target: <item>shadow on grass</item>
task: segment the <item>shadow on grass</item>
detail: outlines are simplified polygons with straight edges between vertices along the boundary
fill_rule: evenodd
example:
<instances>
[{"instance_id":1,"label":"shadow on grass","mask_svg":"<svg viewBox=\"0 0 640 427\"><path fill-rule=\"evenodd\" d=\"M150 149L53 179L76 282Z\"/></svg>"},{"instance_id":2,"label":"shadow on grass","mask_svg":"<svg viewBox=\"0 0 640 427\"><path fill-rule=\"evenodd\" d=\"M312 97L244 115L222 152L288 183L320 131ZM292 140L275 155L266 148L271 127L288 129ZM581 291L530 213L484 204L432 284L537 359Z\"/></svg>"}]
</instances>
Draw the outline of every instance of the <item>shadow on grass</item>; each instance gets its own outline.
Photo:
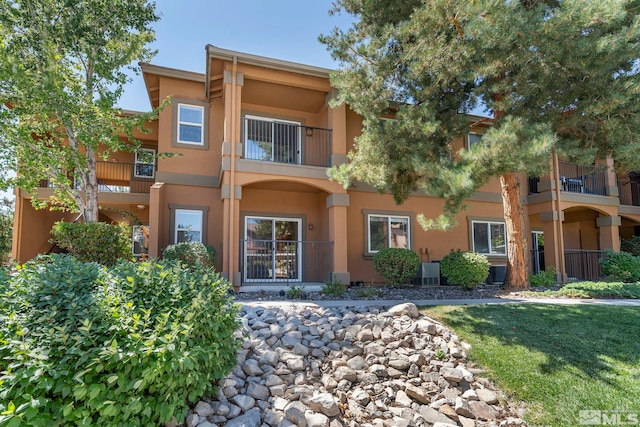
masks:
<instances>
[{"instance_id":1,"label":"shadow on grass","mask_svg":"<svg viewBox=\"0 0 640 427\"><path fill-rule=\"evenodd\" d=\"M454 329L494 338L506 345L516 345L546 354L546 361L539 366L540 372L547 374L573 367L586 377L600 380L614 387L619 387L612 379L616 376L617 367L608 362L608 358L622 363L638 366L633 374L640 382L640 308L634 307L574 306L563 306L524 304L526 305L474 306L454 309L443 314L441 319Z\"/></svg>"}]
</instances>

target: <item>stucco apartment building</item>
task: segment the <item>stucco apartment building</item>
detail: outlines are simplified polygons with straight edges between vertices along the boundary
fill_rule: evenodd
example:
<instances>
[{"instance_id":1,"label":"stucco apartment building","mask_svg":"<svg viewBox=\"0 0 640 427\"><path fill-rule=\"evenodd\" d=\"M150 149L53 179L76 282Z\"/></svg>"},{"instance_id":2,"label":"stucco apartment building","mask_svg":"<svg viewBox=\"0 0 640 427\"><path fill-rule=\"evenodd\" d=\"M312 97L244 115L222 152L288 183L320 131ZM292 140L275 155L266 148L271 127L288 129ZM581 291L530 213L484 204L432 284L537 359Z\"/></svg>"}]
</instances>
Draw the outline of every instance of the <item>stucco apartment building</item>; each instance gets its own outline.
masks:
<instances>
[{"instance_id":1,"label":"stucco apartment building","mask_svg":"<svg viewBox=\"0 0 640 427\"><path fill-rule=\"evenodd\" d=\"M494 179L467 201L468 208L457 216L459 227L449 232L422 230L415 219L420 212L431 218L440 214L444 201L425 194L415 194L402 205L395 205L391 194L380 194L366 184L357 182L347 189L327 178L327 167L344 163L362 126L361 118L346 106L331 108L328 101L336 94L328 79L331 70L223 49L210 45L206 47L206 74L141 63L149 99L154 108L169 96L172 101L149 126L151 133L140 136L148 153L172 152L179 156L153 161L141 154L117 153L109 161L97 163L100 182L100 220L109 221L136 218L149 231L146 242L140 226L131 227L133 251L159 257L167 245L186 240L198 240L217 248L217 268L241 290L323 282L327 280L377 282L382 280L374 271L372 257L381 247L407 247L417 252L425 264L425 283L437 283L435 262L454 249L469 250L486 254L494 267L490 278L499 282L506 262L506 240L499 181ZM522 190L529 237L529 263L532 273L553 264L564 277L594 278L599 274L597 260L605 248L619 250L620 240L640 233L640 185L627 177L616 178L610 159L586 167L553 159L551 175L544 177L522 177ZM62 218L73 220L75 216L31 208L30 195L17 189L13 257L22 262L50 249L49 231L54 222ZM492 120L470 116L475 126L469 135L462 135L452 143L461 148L477 142ZM39 197L48 196L47 182L43 182Z\"/></svg>"}]
</instances>

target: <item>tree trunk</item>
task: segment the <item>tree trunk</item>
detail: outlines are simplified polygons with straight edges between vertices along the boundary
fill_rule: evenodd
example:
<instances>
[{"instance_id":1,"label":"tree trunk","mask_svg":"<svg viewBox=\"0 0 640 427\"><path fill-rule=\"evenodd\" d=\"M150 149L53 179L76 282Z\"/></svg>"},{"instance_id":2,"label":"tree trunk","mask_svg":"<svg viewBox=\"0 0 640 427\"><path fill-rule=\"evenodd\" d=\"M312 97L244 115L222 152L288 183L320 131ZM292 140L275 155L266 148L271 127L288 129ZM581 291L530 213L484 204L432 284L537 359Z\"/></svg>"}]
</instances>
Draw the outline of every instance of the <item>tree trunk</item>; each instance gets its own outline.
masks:
<instances>
[{"instance_id":1,"label":"tree trunk","mask_svg":"<svg viewBox=\"0 0 640 427\"><path fill-rule=\"evenodd\" d=\"M525 289L529 287L528 278L528 274L526 258L526 244L527 240L525 235L524 218L524 214L520 198L520 181L518 175L514 173L509 173L501 176L500 178L507 237L507 246L508 264L504 283L504 287L508 289Z\"/></svg>"},{"instance_id":2,"label":"tree trunk","mask_svg":"<svg viewBox=\"0 0 640 427\"><path fill-rule=\"evenodd\" d=\"M98 222L98 186L96 168L95 151L90 147L86 147L86 171L85 200L84 216L85 222Z\"/></svg>"}]
</instances>

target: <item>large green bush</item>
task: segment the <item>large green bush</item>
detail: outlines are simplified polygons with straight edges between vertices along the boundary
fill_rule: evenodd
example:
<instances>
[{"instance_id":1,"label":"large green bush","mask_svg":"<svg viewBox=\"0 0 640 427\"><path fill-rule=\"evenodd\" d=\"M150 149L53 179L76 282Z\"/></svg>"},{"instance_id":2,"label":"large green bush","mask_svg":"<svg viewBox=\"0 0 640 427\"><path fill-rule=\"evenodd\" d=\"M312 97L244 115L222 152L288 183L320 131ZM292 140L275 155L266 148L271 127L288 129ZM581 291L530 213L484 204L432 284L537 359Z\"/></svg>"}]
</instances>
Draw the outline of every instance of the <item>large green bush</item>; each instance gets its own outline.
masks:
<instances>
[{"instance_id":1,"label":"large green bush","mask_svg":"<svg viewBox=\"0 0 640 427\"><path fill-rule=\"evenodd\" d=\"M478 253L472 252L455 251L450 253L443 257L441 264L442 275L446 277L449 285L459 285L471 289L485 281L489 273L490 264L486 256Z\"/></svg>"},{"instance_id":2,"label":"large green bush","mask_svg":"<svg viewBox=\"0 0 640 427\"><path fill-rule=\"evenodd\" d=\"M229 283L207 269L185 270L175 263L122 263L110 268L93 263L83 263L68 255L53 255L28 263L9 279L9 285L0 289L0 363L0 425L65 426L69 425L150 426L185 417L188 403L212 393L212 382L224 377L234 367L239 343L234 333L238 326L238 310L228 293Z\"/></svg>"},{"instance_id":3,"label":"large green bush","mask_svg":"<svg viewBox=\"0 0 640 427\"><path fill-rule=\"evenodd\" d=\"M109 266L114 265L120 260L132 260L133 258L130 227L125 224L110 224L102 222L86 223L72 223L61 221L54 224L51 233L53 237L51 241L67 251L81 261L88 262L96 262Z\"/></svg>"},{"instance_id":4,"label":"large green bush","mask_svg":"<svg viewBox=\"0 0 640 427\"><path fill-rule=\"evenodd\" d=\"M214 247L203 244L199 242L183 242L168 246L163 253L164 260L179 261L189 267L201 266L207 268L214 268L216 256L216 251Z\"/></svg>"},{"instance_id":5,"label":"large green bush","mask_svg":"<svg viewBox=\"0 0 640 427\"><path fill-rule=\"evenodd\" d=\"M529 275L529 283L531 287L546 287L553 286L557 284L556 275L556 270L554 266L548 266L545 271L541 271L537 274Z\"/></svg>"},{"instance_id":6,"label":"large green bush","mask_svg":"<svg viewBox=\"0 0 640 427\"><path fill-rule=\"evenodd\" d=\"M420 263L420 259L418 254L409 249L393 248L386 248L379 251L374 255L373 260L375 270L384 277L388 284L394 286L408 283L416 276Z\"/></svg>"},{"instance_id":7,"label":"large green bush","mask_svg":"<svg viewBox=\"0 0 640 427\"><path fill-rule=\"evenodd\" d=\"M608 249L605 256L599 260L602 267L603 274L611 281L634 282L640 280L640 258L626 252L621 252L617 253Z\"/></svg>"}]
</instances>

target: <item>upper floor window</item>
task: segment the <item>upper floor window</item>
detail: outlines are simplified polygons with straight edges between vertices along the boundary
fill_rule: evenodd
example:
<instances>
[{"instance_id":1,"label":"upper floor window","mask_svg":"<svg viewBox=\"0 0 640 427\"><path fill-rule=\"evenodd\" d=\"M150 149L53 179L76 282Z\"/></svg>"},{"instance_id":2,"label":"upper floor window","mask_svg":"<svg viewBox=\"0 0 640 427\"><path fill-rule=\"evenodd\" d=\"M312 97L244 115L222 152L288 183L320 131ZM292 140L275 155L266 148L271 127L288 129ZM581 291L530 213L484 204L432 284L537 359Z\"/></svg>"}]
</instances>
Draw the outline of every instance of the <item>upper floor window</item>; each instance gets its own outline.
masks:
<instances>
[{"instance_id":1,"label":"upper floor window","mask_svg":"<svg viewBox=\"0 0 640 427\"><path fill-rule=\"evenodd\" d=\"M367 215L367 252L374 253L385 248L409 248L410 244L410 217L406 216L397 216L373 214Z\"/></svg>"},{"instance_id":2,"label":"upper floor window","mask_svg":"<svg viewBox=\"0 0 640 427\"><path fill-rule=\"evenodd\" d=\"M479 253L489 255L506 255L506 228L504 222L478 221L472 221L473 245L473 251Z\"/></svg>"},{"instance_id":3,"label":"upper floor window","mask_svg":"<svg viewBox=\"0 0 640 427\"><path fill-rule=\"evenodd\" d=\"M175 219L174 242L177 243L195 241L202 242L203 220L203 210L175 209Z\"/></svg>"},{"instance_id":4,"label":"upper floor window","mask_svg":"<svg viewBox=\"0 0 640 427\"><path fill-rule=\"evenodd\" d=\"M183 104L179 103L178 106L177 133L177 142L183 144L204 145L204 107L200 106Z\"/></svg>"},{"instance_id":5,"label":"upper floor window","mask_svg":"<svg viewBox=\"0 0 640 427\"><path fill-rule=\"evenodd\" d=\"M155 178L155 159L156 151L153 149L147 149L143 148L136 152L135 156L134 177L139 178Z\"/></svg>"},{"instance_id":6,"label":"upper floor window","mask_svg":"<svg viewBox=\"0 0 640 427\"><path fill-rule=\"evenodd\" d=\"M483 134L477 133L468 133L467 136L467 147L470 151L474 145L478 144L482 140Z\"/></svg>"}]
</instances>

